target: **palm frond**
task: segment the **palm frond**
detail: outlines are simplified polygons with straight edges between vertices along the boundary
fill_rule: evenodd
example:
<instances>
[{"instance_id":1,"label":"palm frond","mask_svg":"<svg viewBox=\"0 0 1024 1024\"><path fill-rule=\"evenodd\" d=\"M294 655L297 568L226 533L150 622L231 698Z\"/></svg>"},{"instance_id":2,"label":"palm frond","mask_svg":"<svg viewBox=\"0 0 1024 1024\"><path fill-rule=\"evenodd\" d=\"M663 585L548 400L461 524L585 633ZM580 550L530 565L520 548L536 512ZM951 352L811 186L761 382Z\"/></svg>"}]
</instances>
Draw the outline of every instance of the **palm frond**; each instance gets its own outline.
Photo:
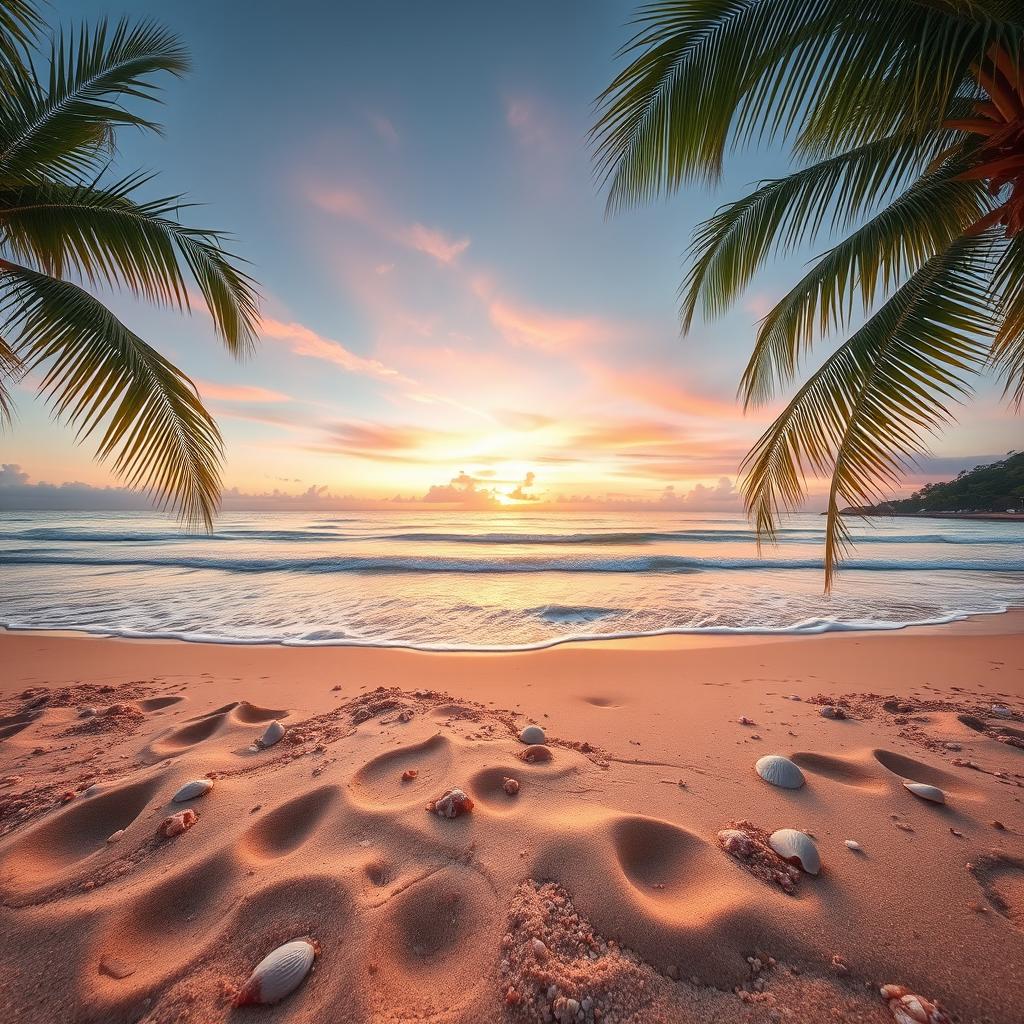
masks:
<instances>
[{"instance_id":1,"label":"palm frond","mask_svg":"<svg viewBox=\"0 0 1024 1024\"><path fill-rule=\"evenodd\" d=\"M70 185L60 182L27 183L10 189L0 188L0 236L17 260L32 263L45 274L63 279L72 271L88 282L125 287L150 301L188 307L188 297L180 265L184 263L192 273L208 305L219 333L233 352L246 353L254 343L259 307L253 280L236 266L237 259L225 250L222 233L183 226L176 217L185 205L179 195L139 203L131 195L149 179L135 174L109 185Z\"/></svg>"},{"instance_id":2,"label":"palm frond","mask_svg":"<svg viewBox=\"0 0 1024 1024\"><path fill-rule=\"evenodd\" d=\"M599 116L592 133L598 174L608 187L609 210L671 192L685 182L717 179L727 148L754 140L797 139L803 152L820 159L887 135L917 137L937 127L968 75L971 62L981 60L993 42L1018 53L1024 41L1024 28L1015 20L992 20L979 8L960 3L921 3L916 0L866 0L854 5L845 0L664 0L641 7L636 19L640 29L622 52L634 58L598 99Z\"/></svg>"},{"instance_id":3,"label":"palm frond","mask_svg":"<svg viewBox=\"0 0 1024 1024\"><path fill-rule=\"evenodd\" d=\"M923 150L915 141L900 137L885 137L796 171L783 178L761 182L752 193L719 209L696 229L689 253L690 269L681 287L683 331L688 332L699 305L707 319L724 313L771 253L785 254L816 238L823 231L841 231L870 211L882 205L898 191L921 174L934 148L943 146L948 136L936 136L933 145Z\"/></svg>"},{"instance_id":4,"label":"palm frond","mask_svg":"<svg viewBox=\"0 0 1024 1024\"><path fill-rule=\"evenodd\" d=\"M848 326L855 313L866 313L874 306L879 288L887 293L962 235L988 208L987 193L975 183L956 181L951 171L941 171L919 178L896 199L821 257L803 278L773 308L761 322L753 352L741 379L740 391L747 406L761 404L773 399L776 386L789 383L798 369L801 357L810 349L816 338Z\"/></svg>"},{"instance_id":5,"label":"palm frond","mask_svg":"<svg viewBox=\"0 0 1024 1024\"><path fill-rule=\"evenodd\" d=\"M10 425L13 417L13 400L10 390L10 383L15 382L20 379L23 374L23 364L11 346L4 338L0 337L0 426Z\"/></svg>"},{"instance_id":6,"label":"palm frond","mask_svg":"<svg viewBox=\"0 0 1024 1024\"><path fill-rule=\"evenodd\" d=\"M991 352L992 363L1004 380L1005 391L1019 411L1024 401L1024 235L1018 235L1007 243L1005 252L994 273L991 290L996 302L996 308L1000 321Z\"/></svg>"},{"instance_id":7,"label":"palm frond","mask_svg":"<svg viewBox=\"0 0 1024 1024\"><path fill-rule=\"evenodd\" d=\"M75 426L80 442L102 430L96 457L111 461L113 470L131 487L144 489L162 505L176 504L184 521L210 526L219 501L220 467L223 451L220 435L189 378L128 329L96 299L75 285L0 259L0 332L18 331L12 348L28 369L42 372L40 391L50 400L56 416Z\"/></svg>"},{"instance_id":8,"label":"palm frond","mask_svg":"<svg viewBox=\"0 0 1024 1024\"><path fill-rule=\"evenodd\" d=\"M26 0L0 0L0 91L10 91L26 73L30 51L42 27L42 21L34 5Z\"/></svg>"},{"instance_id":9,"label":"palm frond","mask_svg":"<svg viewBox=\"0 0 1024 1024\"><path fill-rule=\"evenodd\" d=\"M960 239L924 265L809 378L744 460L742 488L748 512L755 521L760 537L775 538L779 514L797 509L805 498L807 472L831 478L826 524L825 581L828 590L849 535L840 513L841 504L862 505L879 500L882 487L896 483L910 461L925 450L923 436L950 418L949 404L968 393L968 378L982 367L988 350L982 338L994 326L985 286L992 270L990 237Z\"/></svg>"},{"instance_id":10,"label":"palm frond","mask_svg":"<svg viewBox=\"0 0 1024 1024\"><path fill-rule=\"evenodd\" d=\"M158 88L150 79L161 72L180 77L189 67L188 56L177 37L164 28L149 22L134 24L122 19L111 29L106 21L66 34L61 32L51 41L49 76L45 89L33 75L23 76L14 90L0 100L0 181L10 183L56 176L76 182L90 176L105 158L104 147L119 127L127 126L156 131L159 125L126 109L122 104L126 98L158 100Z\"/></svg>"}]
</instances>

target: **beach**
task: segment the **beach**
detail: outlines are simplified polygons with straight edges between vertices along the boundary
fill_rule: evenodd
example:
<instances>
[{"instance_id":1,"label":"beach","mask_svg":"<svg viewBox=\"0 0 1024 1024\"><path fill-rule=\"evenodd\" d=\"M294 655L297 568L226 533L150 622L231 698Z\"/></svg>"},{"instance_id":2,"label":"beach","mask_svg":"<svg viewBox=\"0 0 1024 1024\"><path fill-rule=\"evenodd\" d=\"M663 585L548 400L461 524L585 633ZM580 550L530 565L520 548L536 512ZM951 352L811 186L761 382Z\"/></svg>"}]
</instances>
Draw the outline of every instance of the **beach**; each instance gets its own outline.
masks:
<instances>
[{"instance_id":1,"label":"beach","mask_svg":"<svg viewBox=\"0 0 1024 1024\"><path fill-rule=\"evenodd\" d=\"M891 983L941 1005L951 1019L1006 1024L1019 1020L1024 971L1024 611L937 626L806 636L668 636L575 643L526 652L428 652L398 648L187 643L38 632L0 633L3 673L0 754L0 987L7 1019L21 1022L322 1021L892 1021L879 987ZM277 945L304 937L319 945L313 969L293 993L273 1007L232 1005L254 966ZM822 866L815 876L772 857L762 837L785 827L813 836ZM783 790L757 776L756 760L782 754L801 767L803 787ZM427 808L452 787L467 793L473 810L450 819ZM184 782L212 779L210 791L182 804L170 800ZM188 809L195 818L180 835L159 835L164 819ZM944 806L918 798L904 780L941 788ZM539 753L518 738L530 723L547 733ZM287 730L273 746L255 744L273 720Z\"/></svg>"}]
</instances>

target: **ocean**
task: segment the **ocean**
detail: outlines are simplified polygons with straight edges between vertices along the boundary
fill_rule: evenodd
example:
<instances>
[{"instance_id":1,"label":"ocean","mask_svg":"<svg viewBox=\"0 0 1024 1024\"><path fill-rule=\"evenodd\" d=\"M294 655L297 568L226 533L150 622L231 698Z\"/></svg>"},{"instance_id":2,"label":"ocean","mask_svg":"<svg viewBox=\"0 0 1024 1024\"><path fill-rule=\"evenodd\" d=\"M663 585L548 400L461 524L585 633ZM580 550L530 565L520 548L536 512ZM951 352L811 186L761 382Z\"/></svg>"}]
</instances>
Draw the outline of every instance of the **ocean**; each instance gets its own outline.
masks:
<instances>
[{"instance_id":1,"label":"ocean","mask_svg":"<svg viewBox=\"0 0 1024 1024\"><path fill-rule=\"evenodd\" d=\"M151 513L0 513L0 623L10 628L72 629L109 634L208 641L399 645L443 649L535 648L573 639L669 633L811 633L935 623L1024 605L1024 523L917 519L877 520L853 528L857 543L829 597L822 593L822 517L802 514L787 521L776 546L759 551L746 519L730 514L626 513L428 512L233 513L220 516L212 536L183 532L173 520Z\"/></svg>"}]
</instances>

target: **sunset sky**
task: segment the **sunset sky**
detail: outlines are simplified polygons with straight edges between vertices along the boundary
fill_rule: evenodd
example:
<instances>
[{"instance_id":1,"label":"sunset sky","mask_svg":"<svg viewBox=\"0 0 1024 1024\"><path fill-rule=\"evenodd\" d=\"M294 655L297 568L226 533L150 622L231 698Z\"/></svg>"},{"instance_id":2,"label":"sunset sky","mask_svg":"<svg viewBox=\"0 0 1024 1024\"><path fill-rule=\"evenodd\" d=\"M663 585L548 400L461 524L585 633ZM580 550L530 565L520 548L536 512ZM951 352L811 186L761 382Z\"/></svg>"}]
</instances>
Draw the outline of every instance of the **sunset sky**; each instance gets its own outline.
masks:
<instances>
[{"instance_id":1,"label":"sunset sky","mask_svg":"<svg viewBox=\"0 0 1024 1024\"><path fill-rule=\"evenodd\" d=\"M757 179L787 170L780 153L759 153L734 159L718 192L697 191L606 220L586 144L596 94L611 80L632 4L604 2L290 4L180 1L131 3L130 14L155 16L177 31L192 49L196 69L185 82L166 81L163 137L122 136L118 168L159 170L152 195L185 191L205 206L187 213L191 220L231 231L264 290L263 338L257 357L240 366L224 354L202 312L186 319L114 296L111 303L127 323L192 375L221 425L227 445L226 486L248 495L318 493L361 503L395 497L465 505L570 499L570 503L689 502L692 508L734 508L737 463L768 419L743 416L734 395L756 321L796 278L804 259L780 262L763 275L731 315L679 338L675 295L692 226ZM0 440L0 460L19 484L78 482L99 487L117 483L23 387L15 430ZM994 384L936 447L922 478L942 477L1018 445L1019 424L1002 407ZM55 11L64 19L123 13L111 0L59 0Z\"/></svg>"}]
</instances>

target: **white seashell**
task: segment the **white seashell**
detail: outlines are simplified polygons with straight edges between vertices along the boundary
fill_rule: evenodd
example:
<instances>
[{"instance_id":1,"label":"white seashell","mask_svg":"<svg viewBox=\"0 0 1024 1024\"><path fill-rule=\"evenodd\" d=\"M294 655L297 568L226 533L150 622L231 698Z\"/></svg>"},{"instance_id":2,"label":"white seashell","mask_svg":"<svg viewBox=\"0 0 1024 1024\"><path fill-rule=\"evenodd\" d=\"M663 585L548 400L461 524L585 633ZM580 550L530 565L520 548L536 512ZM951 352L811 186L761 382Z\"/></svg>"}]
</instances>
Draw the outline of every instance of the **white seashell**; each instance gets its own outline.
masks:
<instances>
[{"instance_id":1,"label":"white seashell","mask_svg":"<svg viewBox=\"0 0 1024 1024\"><path fill-rule=\"evenodd\" d=\"M122 829L115 832L108 837L106 841L109 844L113 844L121 840L125 834L125 830Z\"/></svg>"},{"instance_id":2,"label":"white seashell","mask_svg":"<svg viewBox=\"0 0 1024 1024\"><path fill-rule=\"evenodd\" d=\"M266 956L256 967L235 999L235 1005L260 1004L268 1005L277 1003L293 992L309 973L318 951L318 947L308 940L295 940L279 947Z\"/></svg>"},{"instance_id":3,"label":"white seashell","mask_svg":"<svg viewBox=\"0 0 1024 1024\"><path fill-rule=\"evenodd\" d=\"M850 839L844 840L844 845L850 850L854 852L860 852L864 849L859 843Z\"/></svg>"},{"instance_id":4,"label":"white seashell","mask_svg":"<svg viewBox=\"0 0 1024 1024\"><path fill-rule=\"evenodd\" d=\"M792 829L780 829L770 835L768 842L773 851L787 861L795 863L808 874L817 875L820 870L820 857L815 843L809 836L802 832Z\"/></svg>"},{"instance_id":5,"label":"white seashell","mask_svg":"<svg viewBox=\"0 0 1024 1024\"><path fill-rule=\"evenodd\" d=\"M914 993L904 986L888 984L880 988L880 994L887 1003L889 1011L897 1024L951 1024L951 1019L940 1005Z\"/></svg>"},{"instance_id":6,"label":"white seashell","mask_svg":"<svg viewBox=\"0 0 1024 1024\"><path fill-rule=\"evenodd\" d=\"M280 722L275 720L267 728L258 742L258 745L264 748L272 746L281 740L284 736L286 732L285 728Z\"/></svg>"},{"instance_id":7,"label":"white seashell","mask_svg":"<svg viewBox=\"0 0 1024 1024\"><path fill-rule=\"evenodd\" d=\"M916 796L927 801L939 804L945 804L945 793L940 789L930 785L916 782L904 781L903 786Z\"/></svg>"},{"instance_id":8,"label":"white seashell","mask_svg":"<svg viewBox=\"0 0 1024 1024\"><path fill-rule=\"evenodd\" d=\"M184 802L204 795L210 791L213 787L213 781L209 779L205 779L193 780L183 785L172 797L172 802Z\"/></svg>"},{"instance_id":9,"label":"white seashell","mask_svg":"<svg viewBox=\"0 0 1024 1024\"><path fill-rule=\"evenodd\" d=\"M522 743L529 745L544 744L546 741L545 731L539 726L535 725L531 725L524 728L521 732L519 738Z\"/></svg>"},{"instance_id":10,"label":"white seashell","mask_svg":"<svg viewBox=\"0 0 1024 1024\"><path fill-rule=\"evenodd\" d=\"M84 790L82 795L85 797L93 797L103 792L103 787L97 783L89 786L86 790Z\"/></svg>"},{"instance_id":11,"label":"white seashell","mask_svg":"<svg viewBox=\"0 0 1024 1024\"><path fill-rule=\"evenodd\" d=\"M999 718L1008 719L1012 719L1014 716L1012 709L1005 705L993 704L991 708L991 713Z\"/></svg>"},{"instance_id":12,"label":"white seashell","mask_svg":"<svg viewBox=\"0 0 1024 1024\"><path fill-rule=\"evenodd\" d=\"M786 757L779 755L765 755L756 762L755 768L759 776L767 782L778 787L790 789L797 789L804 785L805 779L801 770L798 765Z\"/></svg>"}]
</instances>

